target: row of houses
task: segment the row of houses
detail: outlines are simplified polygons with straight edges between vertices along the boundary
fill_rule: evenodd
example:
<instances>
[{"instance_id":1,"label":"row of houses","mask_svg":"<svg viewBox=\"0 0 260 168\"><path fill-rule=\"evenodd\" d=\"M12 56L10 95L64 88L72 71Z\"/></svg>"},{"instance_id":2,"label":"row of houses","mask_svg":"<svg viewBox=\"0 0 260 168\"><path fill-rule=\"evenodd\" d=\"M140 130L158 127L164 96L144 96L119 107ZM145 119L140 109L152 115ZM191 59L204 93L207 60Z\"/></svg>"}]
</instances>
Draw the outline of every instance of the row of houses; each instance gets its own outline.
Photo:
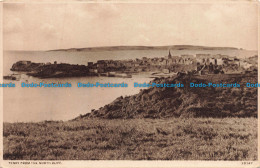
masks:
<instances>
[{"instance_id":1,"label":"row of houses","mask_svg":"<svg viewBox=\"0 0 260 168\"><path fill-rule=\"evenodd\" d=\"M156 69L169 69L173 66L178 65L208 65L206 66L212 65L216 66L235 65L241 67L247 68L251 66L253 66L252 65L244 60L239 59L232 57L227 56L229 55L223 55L219 54L215 55L207 54L201 54L191 55L187 54L178 56L171 55L171 51L169 51L168 55L164 57L159 57L151 58L143 57L142 59L136 58L137 59L121 60L99 60L95 63L91 62L88 62L88 66L90 70L90 71L103 73L101 72L104 72L122 70L136 71L141 70L141 71L145 70Z\"/></svg>"}]
</instances>

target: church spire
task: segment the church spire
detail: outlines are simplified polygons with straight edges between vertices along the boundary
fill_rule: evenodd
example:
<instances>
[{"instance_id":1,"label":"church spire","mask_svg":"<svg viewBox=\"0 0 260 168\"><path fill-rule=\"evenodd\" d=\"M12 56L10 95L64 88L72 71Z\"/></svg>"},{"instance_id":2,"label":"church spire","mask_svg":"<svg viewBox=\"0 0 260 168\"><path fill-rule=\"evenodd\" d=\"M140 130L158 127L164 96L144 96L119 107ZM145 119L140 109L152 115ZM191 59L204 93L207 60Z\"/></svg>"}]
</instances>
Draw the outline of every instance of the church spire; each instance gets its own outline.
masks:
<instances>
[{"instance_id":1,"label":"church spire","mask_svg":"<svg viewBox=\"0 0 260 168\"><path fill-rule=\"evenodd\" d=\"M168 58L171 58L172 56L170 50L169 51Z\"/></svg>"}]
</instances>

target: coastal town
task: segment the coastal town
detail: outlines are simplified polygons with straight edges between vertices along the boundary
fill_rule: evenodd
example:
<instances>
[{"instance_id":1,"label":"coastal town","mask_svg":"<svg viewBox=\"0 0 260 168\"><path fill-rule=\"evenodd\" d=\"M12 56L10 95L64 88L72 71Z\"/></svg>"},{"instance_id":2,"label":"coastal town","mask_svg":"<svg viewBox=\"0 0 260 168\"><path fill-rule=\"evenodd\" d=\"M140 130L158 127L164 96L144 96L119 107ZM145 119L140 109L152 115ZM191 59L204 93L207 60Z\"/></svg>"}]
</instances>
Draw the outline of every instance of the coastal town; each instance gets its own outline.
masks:
<instances>
[{"instance_id":1,"label":"coastal town","mask_svg":"<svg viewBox=\"0 0 260 168\"><path fill-rule=\"evenodd\" d=\"M176 56L172 55L170 49L167 56L163 57L150 58L144 57L142 59L118 60L100 60L96 63L90 62L88 63L89 71L96 73L103 73L117 71L122 71L127 73L144 72L151 72L160 71L165 74L173 72L177 73L178 72L184 72L195 71L200 74L218 73L222 72L223 73L228 73L235 70L238 72L241 72L245 70L253 70L256 66L256 62L249 61L244 59L239 59L235 57L231 57L227 55L220 55L222 54L215 55L207 54L185 55L180 55Z\"/></svg>"},{"instance_id":2,"label":"coastal town","mask_svg":"<svg viewBox=\"0 0 260 168\"><path fill-rule=\"evenodd\" d=\"M167 56L161 57L150 58L144 57L140 59L138 58L134 59L122 60L99 60L96 62L88 62L87 65L75 65L63 63L57 63L57 60L53 63L48 62L46 63L36 63L29 61L19 61L13 64L11 71L20 71L27 72L27 75L41 78L64 77L94 76L98 76L119 77L128 78L135 74L144 72L148 72L154 74L154 75L159 74L168 76L179 73L191 74L198 75L215 74L246 73L257 71L257 55L248 58L242 59L237 58L226 55L219 54L215 55L210 54L180 55L173 55L170 49ZM15 76L6 76L3 78L14 80Z\"/></svg>"}]
</instances>

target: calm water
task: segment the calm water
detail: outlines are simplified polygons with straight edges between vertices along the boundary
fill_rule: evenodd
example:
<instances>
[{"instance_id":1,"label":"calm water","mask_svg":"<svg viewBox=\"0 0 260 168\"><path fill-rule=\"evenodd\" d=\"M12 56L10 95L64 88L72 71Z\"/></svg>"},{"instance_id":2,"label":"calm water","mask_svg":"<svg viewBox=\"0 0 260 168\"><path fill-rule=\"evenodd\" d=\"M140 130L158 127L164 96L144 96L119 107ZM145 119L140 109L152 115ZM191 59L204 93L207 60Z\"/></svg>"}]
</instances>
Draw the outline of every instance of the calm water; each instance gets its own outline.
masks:
<instances>
[{"instance_id":1,"label":"calm water","mask_svg":"<svg viewBox=\"0 0 260 168\"><path fill-rule=\"evenodd\" d=\"M132 95L138 93L139 89L133 87L133 83L136 82L143 83L152 80L145 75L133 76L133 78L119 78L97 77L64 78L60 79L41 79L30 77L26 75L21 75L22 77L20 81L3 81L6 83L12 82L16 84L16 88L4 88L4 122L28 122L32 121L34 122L46 120L67 120L75 118L81 114L85 114L91 111L91 109L97 109L111 102L115 99L120 96ZM60 63L80 64L87 65L87 62L91 61L95 62L101 59L132 59L146 57L160 57L168 54L168 50L144 51L139 50L137 51L119 51L85 52L4 52L4 74L6 75L14 73L9 70L11 68L12 64L20 60L29 60L35 62L52 62L56 61ZM42 82L47 83L64 83L68 82L72 84L72 88L21 88L21 82L36 83ZM86 83L93 83L97 82L104 83L119 83L123 82L128 84L128 88L77 88L77 82ZM188 51L182 50L180 51L172 51L172 55L203 53L214 52L214 54L227 54L241 57L254 55L256 52L246 52L228 51L222 52L224 51Z\"/></svg>"},{"instance_id":2,"label":"calm water","mask_svg":"<svg viewBox=\"0 0 260 168\"><path fill-rule=\"evenodd\" d=\"M16 81L16 88L4 88L4 121L10 122L21 121L30 121L53 120L67 120L72 119L82 114L88 113L93 109L97 109L111 102L118 97L121 96L131 95L139 92L139 89L133 87L133 83L137 81L140 82L149 82L150 78L137 78L139 77L125 79L121 78L95 77L74 78L54 79L39 79L25 76L20 81ZM72 88L21 88L21 82L26 80L30 83L32 82L36 83L40 82L49 83L57 83L59 82L64 83L68 82L72 84ZM78 88L77 85L78 82L85 83L94 83L98 81L100 83L104 83L108 82L113 83L119 83L123 82L129 85L127 88Z\"/></svg>"}]
</instances>

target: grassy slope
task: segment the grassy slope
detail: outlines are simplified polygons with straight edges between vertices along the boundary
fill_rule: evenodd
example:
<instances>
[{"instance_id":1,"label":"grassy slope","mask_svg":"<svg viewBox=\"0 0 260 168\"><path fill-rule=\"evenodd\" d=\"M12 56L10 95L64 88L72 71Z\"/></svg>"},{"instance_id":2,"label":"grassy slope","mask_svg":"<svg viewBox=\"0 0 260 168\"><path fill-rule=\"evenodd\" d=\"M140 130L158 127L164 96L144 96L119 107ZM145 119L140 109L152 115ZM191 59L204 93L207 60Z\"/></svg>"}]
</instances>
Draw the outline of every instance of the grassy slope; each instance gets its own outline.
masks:
<instances>
[{"instance_id":1,"label":"grassy slope","mask_svg":"<svg viewBox=\"0 0 260 168\"><path fill-rule=\"evenodd\" d=\"M23 123L4 123L4 159L59 159L84 160L96 159L111 160L117 159L136 160L257 160L257 118L226 118L222 119L204 118L172 118L170 119L129 119L125 120L85 119L75 121L61 122Z\"/></svg>"}]
</instances>

